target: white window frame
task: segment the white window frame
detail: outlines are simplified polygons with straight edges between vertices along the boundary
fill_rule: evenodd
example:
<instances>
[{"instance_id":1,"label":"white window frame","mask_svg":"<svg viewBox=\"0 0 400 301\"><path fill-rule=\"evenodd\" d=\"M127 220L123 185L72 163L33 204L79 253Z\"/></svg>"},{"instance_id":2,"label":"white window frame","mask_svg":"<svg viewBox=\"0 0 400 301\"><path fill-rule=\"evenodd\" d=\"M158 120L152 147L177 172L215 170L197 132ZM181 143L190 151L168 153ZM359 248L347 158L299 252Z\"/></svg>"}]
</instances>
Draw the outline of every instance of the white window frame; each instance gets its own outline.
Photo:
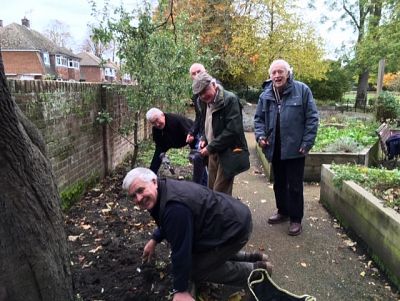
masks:
<instances>
[{"instance_id":1,"label":"white window frame","mask_svg":"<svg viewBox=\"0 0 400 301\"><path fill-rule=\"evenodd\" d=\"M108 67L106 67L105 70L105 75L111 77L115 77L115 69Z\"/></svg>"},{"instance_id":2,"label":"white window frame","mask_svg":"<svg viewBox=\"0 0 400 301\"><path fill-rule=\"evenodd\" d=\"M61 55L56 55L55 58L56 66L59 66L68 67L68 62L67 58Z\"/></svg>"},{"instance_id":3,"label":"white window frame","mask_svg":"<svg viewBox=\"0 0 400 301\"><path fill-rule=\"evenodd\" d=\"M48 52L43 52L43 61L45 65L49 66L50 64L50 57Z\"/></svg>"},{"instance_id":4,"label":"white window frame","mask_svg":"<svg viewBox=\"0 0 400 301\"><path fill-rule=\"evenodd\" d=\"M69 59L68 62L68 68L80 69L79 68L79 62L77 60Z\"/></svg>"}]
</instances>

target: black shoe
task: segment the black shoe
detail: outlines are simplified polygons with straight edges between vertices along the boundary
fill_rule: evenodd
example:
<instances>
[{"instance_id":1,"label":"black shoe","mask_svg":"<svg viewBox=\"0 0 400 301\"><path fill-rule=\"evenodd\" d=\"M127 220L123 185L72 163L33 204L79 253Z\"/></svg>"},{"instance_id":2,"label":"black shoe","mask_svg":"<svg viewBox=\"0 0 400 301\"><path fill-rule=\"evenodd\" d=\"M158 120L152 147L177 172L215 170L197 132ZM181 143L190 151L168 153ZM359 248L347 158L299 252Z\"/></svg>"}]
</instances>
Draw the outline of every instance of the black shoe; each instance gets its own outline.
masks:
<instances>
[{"instance_id":1,"label":"black shoe","mask_svg":"<svg viewBox=\"0 0 400 301\"><path fill-rule=\"evenodd\" d=\"M272 275L272 271L273 265L268 261L259 261L254 263L254 269L263 269L267 271L270 276Z\"/></svg>"}]
</instances>

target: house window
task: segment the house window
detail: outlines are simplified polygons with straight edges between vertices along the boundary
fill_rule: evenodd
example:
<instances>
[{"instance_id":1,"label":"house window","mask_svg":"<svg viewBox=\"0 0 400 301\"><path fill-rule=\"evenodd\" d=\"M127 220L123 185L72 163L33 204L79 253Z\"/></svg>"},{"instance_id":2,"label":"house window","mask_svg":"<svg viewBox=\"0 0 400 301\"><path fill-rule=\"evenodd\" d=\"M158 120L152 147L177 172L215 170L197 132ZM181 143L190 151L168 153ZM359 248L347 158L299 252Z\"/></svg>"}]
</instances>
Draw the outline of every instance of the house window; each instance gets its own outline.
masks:
<instances>
[{"instance_id":1,"label":"house window","mask_svg":"<svg viewBox=\"0 0 400 301\"><path fill-rule=\"evenodd\" d=\"M45 65L49 66L50 64L50 59L49 54L48 52L44 52L43 55L43 60Z\"/></svg>"},{"instance_id":2,"label":"house window","mask_svg":"<svg viewBox=\"0 0 400 301\"><path fill-rule=\"evenodd\" d=\"M68 67L70 68L79 69L79 62L75 60L70 59L69 61L68 59Z\"/></svg>"},{"instance_id":3,"label":"house window","mask_svg":"<svg viewBox=\"0 0 400 301\"><path fill-rule=\"evenodd\" d=\"M60 55L56 55L56 66L63 66L68 67L68 61L66 57Z\"/></svg>"},{"instance_id":4,"label":"house window","mask_svg":"<svg viewBox=\"0 0 400 301\"><path fill-rule=\"evenodd\" d=\"M115 69L110 68L106 67L108 68L105 68L105 75L111 77L115 77Z\"/></svg>"}]
</instances>

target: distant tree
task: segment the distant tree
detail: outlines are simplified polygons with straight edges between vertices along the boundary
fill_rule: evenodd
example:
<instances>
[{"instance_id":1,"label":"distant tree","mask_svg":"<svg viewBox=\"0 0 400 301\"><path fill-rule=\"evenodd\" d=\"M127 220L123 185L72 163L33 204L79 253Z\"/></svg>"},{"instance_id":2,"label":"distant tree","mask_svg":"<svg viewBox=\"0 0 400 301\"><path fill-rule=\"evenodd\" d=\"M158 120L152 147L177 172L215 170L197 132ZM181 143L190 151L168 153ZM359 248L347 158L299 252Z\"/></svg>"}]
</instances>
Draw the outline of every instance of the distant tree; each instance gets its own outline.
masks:
<instances>
[{"instance_id":1,"label":"distant tree","mask_svg":"<svg viewBox=\"0 0 400 301\"><path fill-rule=\"evenodd\" d=\"M131 110L137 112L134 127L138 124L140 115L152 106L156 106L167 111L182 111L190 94L190 82L188 72L189 67L195 60L198 45L195 40L189 39L185 33L187 29L181 19L187 17L183 15L176 19L173 18L172 7L166 3L162 3L159 7L159 14L153 16L149 6L143 11L139 11L136 15L127 12L122 8L118 9L119 17L107 20L94 29L94 36L103 43L108 43L114 39L118 46L117 56L124 65L124 71L132 76L137 85L132 89L125 89L121 92L126 93ZM138 146L136 142L134 157L138 150ZM164 9L170 13L165 17ZM136 136L133 141L137 141Z\"/></svg>"},{"instance_id":2,"label":"distant tree","mask_svg":"<svg viewBox=\"0 0 400 301\"><path fill-rule=\"evenodd\" d=\"M385 57L388 64L393 66L393 62L399 62L400 50L400 44L397 42L400 38L400 5L398 1L392 0L351 0L347 1L337 0L326 0L325 3L331 10L342 11L341 20L345 20L347 25L353 27L357 35L357 39L350 49L354 54L354 58L352 62L357 74L358 85L357 83L356 107L360 108L366 106L368 82L371 73L376 73L379 60Z\"/></svg>"},{"instance_id":3,"label":"distant tree","mask_svg":"<svg viewBox=\"0 0 400 301\"><path fill-rule=\"evenodd\" d=\"M327 61L328 69L323 79L312 79L306 82L311 89L314 97L319 100L324 100L341 101L345 92L349 91L353 82L352 78L352 74L347 66L342 66L342 62L340 60L336 61Z\"/></svg>"},{"instance_id":4,"label":"distant tree","mask_svg":"<svg viewBox=\"0 0 400 301\"><path fill-rule=\"evenodd\" d=\"M47 26L44 32L44 35L60 47L71 48L72 44L73 44L72 39L72 35L71 37L69 26L66 24L60 21L55 19L50 22Z\"/></svg>"},{"instance_id":5,"label":"distant tree","mask_svg":"<svg viewBox=\"0 0 400 301\"><path fill-rule=\"evenodd\" d=\"M104 58L104 56L110 57L112 61L115 61L116 48L115 41L113 40L106 44L103 43L97 38L90 33L89 32L88 36L83 42L80 47L80 50L92 53L98 57L100 58Z\"/></svg>"},{"instance_id":6,"label":"distant tree","mask_svg":"<svg viewBox=\"0 0 400 301\"><path fill-rule=\"evenodd\" d=\"M37 128L24 116L13 100L7 85L2 58L0 50L0 300L9 301L38 301L73 300L73 293L69 254L61 209L60 200L50 162L46 156L46 147Z\"/></svg>"}]
</instances>

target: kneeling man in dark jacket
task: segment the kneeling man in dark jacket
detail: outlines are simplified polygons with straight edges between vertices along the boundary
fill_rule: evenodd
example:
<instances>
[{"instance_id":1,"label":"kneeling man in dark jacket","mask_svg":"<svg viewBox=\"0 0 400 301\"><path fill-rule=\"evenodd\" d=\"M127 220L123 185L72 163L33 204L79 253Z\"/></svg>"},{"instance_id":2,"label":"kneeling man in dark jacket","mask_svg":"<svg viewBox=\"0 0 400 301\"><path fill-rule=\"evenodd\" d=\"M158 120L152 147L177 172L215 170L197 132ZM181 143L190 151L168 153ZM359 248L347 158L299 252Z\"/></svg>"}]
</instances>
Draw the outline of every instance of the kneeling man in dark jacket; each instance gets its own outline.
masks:
<instances>
[{"instance_id":1,"label":"kneeling man in dark jacket","mask_svg":"<svg viewBox=\"0 0 400 301\"><path fill-rule=\"evenodd\" d=\"M189 300L195 300L188 291L189 279L196 283L207 282L226 284L234 286L245 287L250 273L254 268L264 268L271 271L271 264L266 261L267 255L260 253L248 253L241 251L249 239L252 229L252 220L249 208L240 201L226 194L214 191L204 186L191 182L168 179L159 179L150 169L138 167L132 170L126 175L123 181L123 188L138 206L142 209L147 209L156 222L157 226L151 238L144 248L143 257L147 262L153 256L156 245L165 239L170 243L172 254L171 254L174 296L172 301Z\"/></svg>"}]
</instances>

